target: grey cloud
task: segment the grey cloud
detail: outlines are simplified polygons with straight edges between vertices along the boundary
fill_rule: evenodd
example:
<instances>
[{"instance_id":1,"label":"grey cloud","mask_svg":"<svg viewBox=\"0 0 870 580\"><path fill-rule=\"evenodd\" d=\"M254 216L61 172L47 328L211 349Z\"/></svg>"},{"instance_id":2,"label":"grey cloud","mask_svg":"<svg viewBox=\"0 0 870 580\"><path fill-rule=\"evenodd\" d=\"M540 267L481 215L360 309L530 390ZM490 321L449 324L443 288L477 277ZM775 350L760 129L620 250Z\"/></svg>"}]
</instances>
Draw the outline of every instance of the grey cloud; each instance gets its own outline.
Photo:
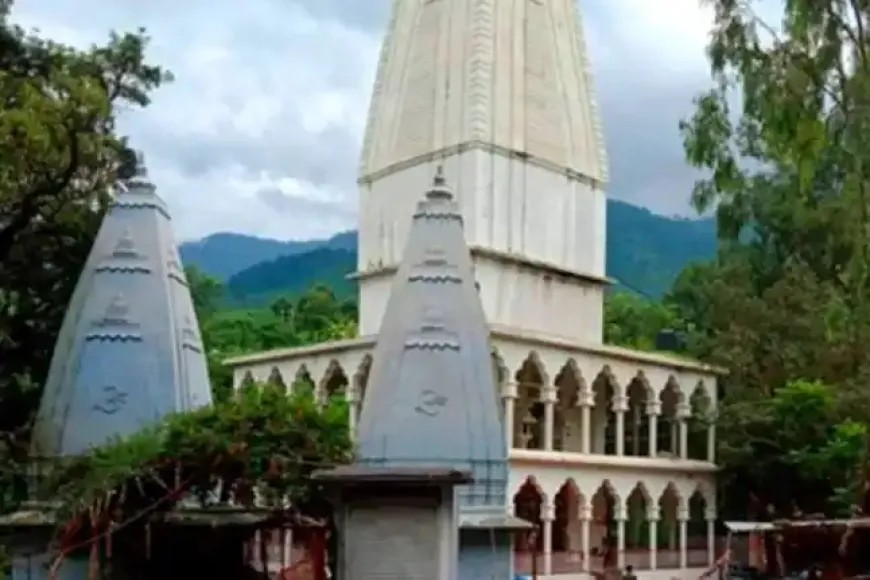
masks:
<instances>
[{"instance_id":1,"label":"grey cloud","mask_svg":"<svg viewBox=\"0 0 870 580\"><path fill-rule=\"evenodd\" d=\"M319 200L288 194L277 188L270 187L261 189L256 192L257 199L280 214L299 214L317 217L336 217L340 219L353 219L356 213L344 204L333 200Z\"/></svg>"},{"instance_id":2,"label":"grey cloud","mask_svg":"<svg viewBox=\"0 0 870 580\"><path fill-rule=\"evenodd\" d=\"M294 230L290 222L298 216L345 228L355 212L355 181L360 143L359 122L364 115L378 39L386 25L392 0L250 0L243 7L231 0L152 1L145 4L131 0L82 0L74 5L60 0L29 0L20 4L34 22L67 29L89 42L102 39L110 28L147 27L154 38L152 57L175 71L178 82L160 91L149 110L132 116L125 124L136 146L143 149L156 174L171 175L169 197L186 197L182 207L198 209L177 217L196 233L234 222L247 229L277 213L282 216L281 230ZM691 97L705 86L704 70L688 75L673 74L664 66L650 66L647 57L608 44L619 21L610 10L614 0L585 0L582 5L589 39L612 170L611 195L666 213L689 213L687 201L696 174L685 165L676 123L690 111ZM313 124L307 118L315 107L311 95L329 92L358 100L347 114L358 118ZM239 112L260 99L274 107L265 126L238 126ZM266 182L292 178L311 190L295 197ZM226 61L200 62L190 55L196 51L223 50ZM243 195L226 182L238 171L253 185ZM196 126L194 119L208 106L217 109L207 127ZM201 203L209 195L222 196L222 204ZM307 15L316 19L303 26L293 26Z\"/></svg>"},{"instance_id":3,"label":"grey cloud","mask_svg":"<svg viewBox=\"0 0 870 580\"><path fill-rule=\"evenodd\" d=\"M387 0L296 0L298 4L317 17L328 19L333 19L353 28L357 28L375 33L380 33L387 21L392 2Z\"/></svg>"}]
</instances>

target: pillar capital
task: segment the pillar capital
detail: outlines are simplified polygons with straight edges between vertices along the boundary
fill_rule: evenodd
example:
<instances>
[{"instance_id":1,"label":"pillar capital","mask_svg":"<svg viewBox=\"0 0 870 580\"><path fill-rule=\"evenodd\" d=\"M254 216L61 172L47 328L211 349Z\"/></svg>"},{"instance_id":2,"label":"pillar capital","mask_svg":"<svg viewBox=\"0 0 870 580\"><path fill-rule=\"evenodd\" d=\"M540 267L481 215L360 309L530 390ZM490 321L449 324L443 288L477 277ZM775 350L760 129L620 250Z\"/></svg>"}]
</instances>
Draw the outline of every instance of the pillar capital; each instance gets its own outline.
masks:
<instances>
[{"instance_id":1,"label":"pillar capital","mask_svg":"<svg viewBox=\"0 0 870 580\"><path fill-rule=\"evenodd\" d=\"M624 522L628 519L625 507L621 502L613 502L618 504L614 506L613 515L613 519L618 522Z\"/></svg>"},{"instance_id":2,"label":"pillar capital","mask_svg":"<svg viewBox=\"0 0 870 580\"><path fill-rule=\"evenodd\" d=\"M653 502L649 502L646 512L647 521L652 522L658 522L661 517L661 513L660 506Z\"/></svg>"},{"instance_id":3,"label":"pillar capital","mask_svg":"<svg viewBox=\"0 0 870 580\"><path fill-rule=\"evenodd\" d=\"M623 413L627 411L628 407L628 398L622 395L615 395L612 400L611 406L613 411L619 413Z\"/></svg>"},{"instance_id":4,"label":"pillar capital","mask_svg":"<svg viewBox=\"0 0 870 580\"><path fill-rule=\"evenodd\" d=\"M555 506L550 502L546 502L541 505L541 517L542 521L547 522L551 522L555 520Z\"/></svg>"},{"instance_id":5,"label":"pillar capital","mask_svg":"<svg viewBox=\"0 0 870 580\"><path fill-rule=\"evenodd\" d=\"M578 401L577 405L581 407L594 407L594 392L586 388L580 390L578 397Z\"/></svg>"},{"instance_id":6,"label":"pillar capital","mask_svg":"<svg viewBox=\"0 0 870 580\"><path fill-rule=\"evenodd\" d=\"M506 399L516 399L518 396L518 390L516 382L512 381L504 381L501 386L501 396Z\"/></svg>"},{"instance_id":7,"label":"pillar capital","mask_svg":"<svg viewBox=\"0 0 870 580\"><path fill-rule=\"evenodd\" d=\"M691 406L686 402L682 402L677 405L676 410L676 418L679 420L684 420L688 419L691 415Z\"/></svg>"},{"instance_id":8,"label":"pillar capital","mask_svg":"<svg viewBox=\"0 0 870 580\"><path fill-rule=\"evenodd\" d=\"M681 524L685 523L689 521L689 512L688 508L684 506L680 506L677 510L677 519Z\"/></svg>"},{"instance_id":9,"label":"pillar capital","mask_svg":"<svg viewBox=\"0 0 870 580\"><path fill-rule=\"evenodd\" d=\"M556 386L551 384L548 384L543 386L540 397L543 403L552 405L557 401L558 395L558 390Z\"/></svg>"},{"instance_id":10,"label":"pillar capital","mask_svg":"<svg viewBox=\"0 0 870 580\"><path fill-rule=\"evenodd\" d=\"M717 518L717 511L715 506L708 506L705 510L705 520L708 522L714 522Z\"/></svg>"},{"instance_id":11,"label":"pillar capital","mask_svg":"<svg viewBox=\"0 0 870 580\"><path fill-rule=\"evenodd\" d=\"M646 403L646 413L650 416L659 416L661 413L661 402L657 400L653 399Z\"/></svg>"},{"instance_id":12,"label":"pillar capital","mask_svg":"<svg viewBox=\"0 0 870 580\"><path fill-rule=\"evenodd\" d=\"M578 519L581 521L592 521L592 506L587 504L579 506L578 513Z\"/></svg>"}]
</instances>

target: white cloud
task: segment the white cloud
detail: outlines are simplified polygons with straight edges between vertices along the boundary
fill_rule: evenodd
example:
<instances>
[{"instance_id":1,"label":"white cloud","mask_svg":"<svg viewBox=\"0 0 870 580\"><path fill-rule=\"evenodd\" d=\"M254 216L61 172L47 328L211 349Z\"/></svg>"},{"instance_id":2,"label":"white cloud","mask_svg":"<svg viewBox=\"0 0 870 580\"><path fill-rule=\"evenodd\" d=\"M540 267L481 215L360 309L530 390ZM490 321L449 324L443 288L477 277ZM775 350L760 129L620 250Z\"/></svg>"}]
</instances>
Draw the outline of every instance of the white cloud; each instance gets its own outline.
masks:
<instances>
[{"instance_id":1,"label":"white cloud","mask_svg":"<svg viewBox=\"0 0 870 580\"><path fill-rule=\"evenodd\" d=\"M218 231L235 231L270 237L304 239L355 227L357 151L361 141L381 30L387 21L388 0L203 0L135 2L131 0L21 0L12 15L24 26L34 26L55 39L80 45L103 41L110 29L128 30L144 25L152 37L151 58L175 72L177 82L158 91L151 108L126 116L123 126L145 153L150 172L175 213L179 237L187 239ZM588 40L591 47L614 167L614 195L666 212L685 211L692 176L683 165L676 124L707 79L703 50L710 19L694 0L668 0L668 10L653 0L581 0ZM658 114L650 118L651 100Z\"/></svg>"}]
</instances>

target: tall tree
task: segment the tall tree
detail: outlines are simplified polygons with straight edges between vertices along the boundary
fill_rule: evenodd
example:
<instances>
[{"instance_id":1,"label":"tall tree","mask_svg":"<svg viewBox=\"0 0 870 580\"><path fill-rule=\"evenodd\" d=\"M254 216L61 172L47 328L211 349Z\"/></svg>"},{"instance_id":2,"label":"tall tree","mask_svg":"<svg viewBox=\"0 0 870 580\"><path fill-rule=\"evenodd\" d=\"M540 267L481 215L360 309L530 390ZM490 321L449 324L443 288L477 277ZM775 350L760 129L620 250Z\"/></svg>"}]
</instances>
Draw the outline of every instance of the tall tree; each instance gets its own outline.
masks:
<instances>
[{"instance_id":1,"label":"tall tree","mask_svg":"<svg viewBox=\"0 0 870 580\"><path fill-rule=\"evenodd\" d=\"M870 363L864 353L870 333L870 149L867 145L870 111L869 5L862 0L788 0L781 5L781 13L765 21L756 10L762 3L749 0L710 0L715 18L708 54L714 79L713 89L697 98L695 113L681 125L688 161L710 176L698 182L691 198L699 211L716 210L722 249L716 263L688 272L667 299L683 314L695 315L695 351L731 371L723 416L733 418L729 405L748 414L763 412L761 405L741 403L766 400L796 380L818 380L833 386L838 408L849 408L852 417L870 418L863 400ZM775 469L767 474L756 468L756 479L742 484L763 495L776 496ZM740 445L741 431L734 422L723 424L719 432L725 446ZM754 453L768 453L772 447L759 444ZM762 422L762 415L742 418Z\"/></svg>"},{"instance_id":2,"label":"tall tree","mask_svg":"<svg viewBox=\"0 0 870 580\"><path fill-rule=\"evenodd\" d=\"M169 78L167 71L147 63L144 55L147 39L142 32L111 36L106 44L81 51L29 33L10 22L11 1L0 0L0 225L0 432L3 436L3 450L17 458L25 451L26 434L67 304L105 208L115 189L142 172L139 158L115 127L118 107L146 107L150 92Z\"/></svg>"}]
</instances>

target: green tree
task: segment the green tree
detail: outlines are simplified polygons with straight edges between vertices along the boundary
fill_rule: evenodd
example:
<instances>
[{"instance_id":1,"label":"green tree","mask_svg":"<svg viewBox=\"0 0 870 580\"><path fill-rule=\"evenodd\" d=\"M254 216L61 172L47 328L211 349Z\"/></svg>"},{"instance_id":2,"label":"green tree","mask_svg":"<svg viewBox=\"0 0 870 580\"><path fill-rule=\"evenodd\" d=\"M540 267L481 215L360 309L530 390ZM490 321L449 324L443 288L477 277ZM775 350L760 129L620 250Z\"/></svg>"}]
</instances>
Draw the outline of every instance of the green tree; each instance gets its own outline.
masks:
<instances>
[{"instance_id":1,"label":"green tree","mask_svg":"<svg viewBox=\"0 0 870 580\"><path fill-rule=\"evenodd\" d=\"M844 0L788 1L781 6L781 28L763 20L752 10L756 3L737 0L710 0L716 18L708 51L715 86L697 99L695 113L681 125L687 160L710 176L697 182L692 199L699 212L716 211L721 247L717 261L686 271L666 299L691 326L693 352L730 370L721 411L719 435L723 442L722 462L730 473L752 473L756 459L787 455L761 474L731 490L749 487L760 496L820 504L805 490L813 488L820 469L835 469L831 463L818 463L830 438L854 436L857 428L829 409L847 409L859 423L869 418L864 387L870 372L865 350L870 326L868 261L870 244L867 129L870 125L870 60L867 55L869 5ZM774 406L797 394L816 405L817 414L805 418L799 431L782 429L785 418ZM805 385L827 384L824 405ZM786 472L796 480L789 486L771 476ZM825 433L808 443L794 438L819 432ZM836 485L816 489L827 500ZM732 453L727 447L742 440L742 453ZM788 455L790 450L807 448L813 452ZM855 473L840 466L836 476Z\"/></svg>"},{"instance_id":2,"label":"green tree","mask_svg":"<svg viewBox=\"0 0 870 580\"><path fill-rule=\"evenodd\" d=\"M731 492L729 499L739 511L751 495L760 498L763 503L777 505L784 514L796 504L806 513L830 513L846 517L854 499L864 450L864 441L867 434L865 424L849 418L851 410L844 407L834 387L815 381L794 380L789 382L772 396L759 400L744 400L724 407L723 414L730 427L720 435L720 460L724 466L723 474Z\"/></svg>"},{"instance_id":3,"label":"green tree","mask_svg":"<svg viewBox=\"0 0 870 580\"><path fill-rule=\"evenodd\" d=\"M1 451L7 459L20 459L26 451L27 433L66 307L105 207L113 192L141 172L140 160L114 126L118 107L145 107L149 102L149 93L170 77L162 68L149 64L143 55L147 40L143 33L112 35L107 44L81 51L29 34L9 21L10 1L0 1L0 206L0 412Z\"/></svg>"},{"instance_id":4,"label":"green tree","mask_svg":"<svg viewBox=\"0 0 870 580\"><path fill-rule=\"evenodd\" d=\"M666 330L675 330L680 326L673 310L663 303L625 292L618 292L608 296L605 302L605 322L604 335L606 343L642 350L655 350L659 332Z\"/></svg>"},{"instance_id":5,"label":"green tree","mask_svg":"<svg viewBox=\"0 0 870 580\"><path fill-rule=\"evenodd\" d=\"M220 307L226 291L224 285L217 279L206 274L194 266L189 266L185 268L185 273L196 313L198 317L201 321L209 318L217 312Z\"/></svg>"}]
</instances>

